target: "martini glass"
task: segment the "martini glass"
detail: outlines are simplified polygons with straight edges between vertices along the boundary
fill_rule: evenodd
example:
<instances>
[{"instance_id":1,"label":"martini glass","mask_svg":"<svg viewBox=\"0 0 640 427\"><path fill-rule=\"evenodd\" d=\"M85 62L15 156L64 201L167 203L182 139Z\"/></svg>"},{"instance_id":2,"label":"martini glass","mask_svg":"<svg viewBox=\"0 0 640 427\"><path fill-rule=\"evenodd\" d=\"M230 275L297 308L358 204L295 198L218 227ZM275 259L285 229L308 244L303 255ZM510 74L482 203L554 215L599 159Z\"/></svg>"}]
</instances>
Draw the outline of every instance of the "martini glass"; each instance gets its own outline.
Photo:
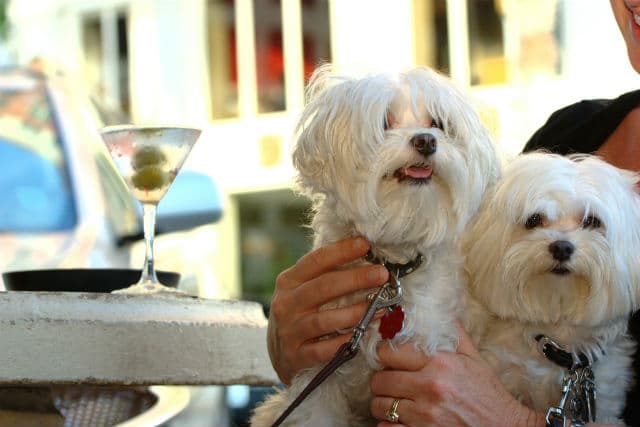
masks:
<instances>
[{"instance_id":1,"label":"martini glass","mask_svg":"<svg viewBox=\"0 0 640 427\"><path fill-rule=\"evenodd\" d=\"M115 292L134 294L145 294L163 292L176 292L176 290L161 284L157 277L154 266L154 240L157 205L167 192L201 133L199 129L183 127L122 125L102 127L100 133L118 169L132 194L142 204L145 247L145 257L141 276L138 282L124 289Z\"/></svg>"}]
</instances>

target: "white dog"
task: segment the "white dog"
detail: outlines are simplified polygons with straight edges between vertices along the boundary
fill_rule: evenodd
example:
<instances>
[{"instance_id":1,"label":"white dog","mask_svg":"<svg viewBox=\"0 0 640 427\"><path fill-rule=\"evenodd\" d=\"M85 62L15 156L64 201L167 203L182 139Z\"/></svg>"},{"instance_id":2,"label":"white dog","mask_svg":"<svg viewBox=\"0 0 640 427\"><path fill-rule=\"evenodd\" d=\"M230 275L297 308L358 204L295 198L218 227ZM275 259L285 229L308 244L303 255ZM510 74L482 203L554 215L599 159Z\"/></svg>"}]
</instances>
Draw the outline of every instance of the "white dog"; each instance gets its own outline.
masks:
<instances>
[{"instance_id":1,"label":"white dog","mask_svg":"<svg viewBox=\"0 0 640 427\"><path fill-rule=\"evenodd\" d=\"M455 239L479 206L483 193L499 176L500 164L488 133L468 100L444 77L429 69L417 68L398 75L378 74L357 78L337 77L324 66L315 73L309 87L310 100L303 113L298 128L299 136L292 160L298 171L300 190L313 201L314 213L312 227L315 234L314 246L318 247L355 235L365 236L372 244L372 252L377 258L391 263L412 265L422 254L424 260L418 268L400 279L404 290L402 308L405 314L404 325L392 341L396 344L412 338L423 351L431 353L437 348L455 349L457 334L452 322L461 289L462 260ZM370 426L376 424L369 413L371 397L369 381L373 369L379 369L376 359L376 349L382 338L376 321L365 335L359 354L333 374L296 409L282 425L323 427ZM289 388L271 396L258 407L252 419L252 427L270 426L320 369L320 367L299 374ZM331 303L332 308L364 300L367 294L359 294Z\"/></svg>"},{"instance_id":2,"label":"white dog","mask_svg":"<svg viewBox=\"0 0 640 427\"><path fill-rule=\"evenodd\" d=\"M635 346L626 331L629 314L640 306L640 197L635 193L638 176L610 165L597 157L583 156L569 158L547 153L533 153L520 156L506 167L501 181L486 194L485 202L465 239L470 302L465 321L482 355L493 367L509 391L523 403L541 413L560 403L564 375L568 373L568 368L558 364L558 358L543 356L540 345L548 338L561 347L570 365L579 360L589 363L595 375L597 422L619 422L625 400L625 393L631 382L631 356Z\"/></svg>"}]
</instances>

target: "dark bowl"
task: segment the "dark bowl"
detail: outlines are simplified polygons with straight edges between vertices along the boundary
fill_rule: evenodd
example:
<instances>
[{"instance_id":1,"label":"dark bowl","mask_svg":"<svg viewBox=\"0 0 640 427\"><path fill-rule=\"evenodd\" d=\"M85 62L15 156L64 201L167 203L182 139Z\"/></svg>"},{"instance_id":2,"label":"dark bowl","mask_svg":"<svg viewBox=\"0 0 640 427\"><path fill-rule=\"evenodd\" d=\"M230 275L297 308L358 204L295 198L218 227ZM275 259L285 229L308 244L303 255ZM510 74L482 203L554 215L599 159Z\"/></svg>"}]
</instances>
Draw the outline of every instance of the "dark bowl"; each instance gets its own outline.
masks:
<instances>
[{"instance_id":1,"label":"dark bowl","mask_svg":"<svg viewBox=\"0 0 640 427\"><path fill-rule=\"evenodd\" d=\"M43 291L66 292L88 292L109 293L115 290L125 288L136 283L141 277L141 269L48 269L46 270L31 270L7 272L2 274L5 287L10 291ZM181 275L175 272L157 271L156 273L160 282L169 287L177 287Z\"/></svg>"}]
</instances>

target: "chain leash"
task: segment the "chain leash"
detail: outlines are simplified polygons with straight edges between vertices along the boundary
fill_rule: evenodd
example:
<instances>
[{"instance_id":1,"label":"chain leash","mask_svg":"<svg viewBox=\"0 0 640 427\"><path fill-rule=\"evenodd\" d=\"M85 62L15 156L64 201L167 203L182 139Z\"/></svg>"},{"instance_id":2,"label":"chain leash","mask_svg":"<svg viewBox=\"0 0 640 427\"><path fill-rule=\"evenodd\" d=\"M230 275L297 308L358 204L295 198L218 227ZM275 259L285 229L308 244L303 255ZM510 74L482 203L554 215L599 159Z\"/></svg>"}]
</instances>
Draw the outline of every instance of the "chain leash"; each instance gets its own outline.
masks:
<instances>
[{"instance_id":1,"label":"chain leash","mask_svg":"<svg viewBox=\"0 0 640 427\"><path fill-rule=\"evenodd\" d=\"M547 336L541 335L535 338L538 342L538 350L547 358L567 370L562 381L562 393L558 405L549 407L546 414L546 427L581 427L590 422L594 422L596 418L596 390L595 377L589 360L585 355L566 352L560 345Z\"/></svg>"}]
</instances>

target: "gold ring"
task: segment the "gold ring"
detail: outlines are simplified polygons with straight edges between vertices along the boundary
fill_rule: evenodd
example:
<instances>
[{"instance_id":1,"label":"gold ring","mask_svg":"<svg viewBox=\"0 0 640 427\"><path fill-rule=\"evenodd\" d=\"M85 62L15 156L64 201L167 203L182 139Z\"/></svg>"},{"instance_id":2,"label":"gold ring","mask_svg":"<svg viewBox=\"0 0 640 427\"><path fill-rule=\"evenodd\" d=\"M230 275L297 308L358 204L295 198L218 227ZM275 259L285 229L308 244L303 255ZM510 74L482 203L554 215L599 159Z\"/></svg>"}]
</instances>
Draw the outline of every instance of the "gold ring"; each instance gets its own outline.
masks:
<instances>
[{"instance_id":1,"label":"gold ring","mask_svg":"<svg viewBox=\"0 0 640 427\"><path fill-rule=\"evenodd\" d=\"M393 423L397 423L399 420L399 414L397 411L400 399L395 399L389 409L388 408L385 414L386 416L386 420Z\"/></svg>"}]
</instances>

